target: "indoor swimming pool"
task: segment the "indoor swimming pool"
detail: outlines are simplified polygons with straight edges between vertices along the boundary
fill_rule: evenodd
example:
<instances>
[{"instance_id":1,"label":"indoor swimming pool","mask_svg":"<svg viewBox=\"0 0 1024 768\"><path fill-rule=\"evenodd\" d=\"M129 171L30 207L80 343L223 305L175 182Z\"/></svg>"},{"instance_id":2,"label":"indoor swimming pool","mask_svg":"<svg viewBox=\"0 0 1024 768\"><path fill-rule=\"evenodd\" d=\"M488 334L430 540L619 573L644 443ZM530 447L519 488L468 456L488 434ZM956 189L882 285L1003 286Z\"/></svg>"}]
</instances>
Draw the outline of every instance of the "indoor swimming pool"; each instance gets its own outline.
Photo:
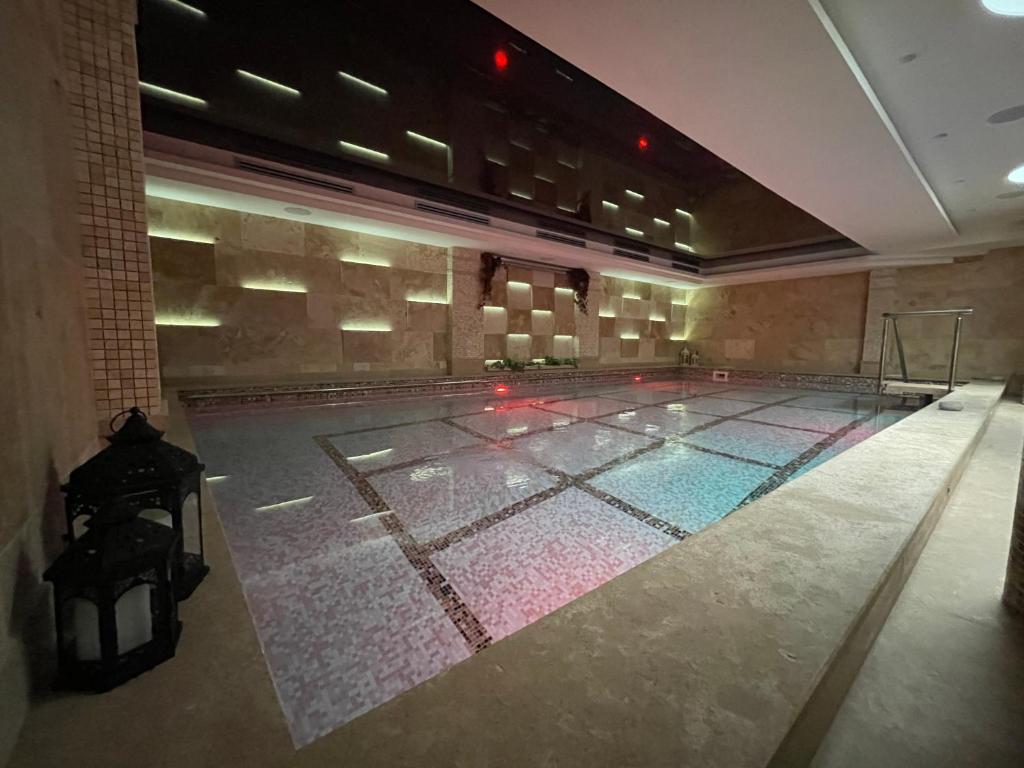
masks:
<instances>
[{"instance_id":1,"label":"indoor swimming pool","mask_svg":"<svg viewBox=\"0 0 1024 768\"><path fill-rule=\"evenodd\" d=\"M192 415L190 423L266 659L296 746L308 743L533 622L910 414L899 402L870 396L679 381L625 382L566 387L535 394L437 396L386 402Z\"/></svg>"}]
</instances>

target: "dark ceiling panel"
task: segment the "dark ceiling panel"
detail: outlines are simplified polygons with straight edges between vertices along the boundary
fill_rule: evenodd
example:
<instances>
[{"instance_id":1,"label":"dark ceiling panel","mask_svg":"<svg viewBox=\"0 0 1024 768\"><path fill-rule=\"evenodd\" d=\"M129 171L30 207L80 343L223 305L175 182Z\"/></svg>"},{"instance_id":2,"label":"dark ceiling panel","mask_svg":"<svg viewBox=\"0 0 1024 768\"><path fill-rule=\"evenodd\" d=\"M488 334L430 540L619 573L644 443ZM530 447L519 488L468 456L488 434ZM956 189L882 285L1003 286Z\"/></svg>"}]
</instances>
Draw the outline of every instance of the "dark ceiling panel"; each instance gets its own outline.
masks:
<instances>
[{"instance_id":1,"label":"dark ceiling panel","mask_svg":"<svg viewBox=\"0 0 1024 768\"><path fill-rule=\"evenodd\" d=\"M447 188L458 194L502 198L548 216L574 220L673 252L684 242L711 257L716 251L784 245L788 238L785 223L792 217L794 235L834 234L829 228L777 197L683 135L466 0L340 2L336 0L189 0L203 15L191 13L166 0L140 0L140 80L205 101L204 107L143 91L145 128L202 141L205 124L223 145L225 130L260 138L281 158L289 147L326 169L367 166L381 170L383 179L405 178ZM766 230L749 224L759 196L770 202L774 225ZM297 94L239 74L240 69L294 89ZM498 48L506 52L509 66L500 72L492 59ZM744 206L723 205L736 197L731 188L742 188ZM646 151L637 146L640 135L649 141ZM353 145L383 154L353 152ZM440 147L409 132L443 143Z\"/></svg>"}]
</instances>

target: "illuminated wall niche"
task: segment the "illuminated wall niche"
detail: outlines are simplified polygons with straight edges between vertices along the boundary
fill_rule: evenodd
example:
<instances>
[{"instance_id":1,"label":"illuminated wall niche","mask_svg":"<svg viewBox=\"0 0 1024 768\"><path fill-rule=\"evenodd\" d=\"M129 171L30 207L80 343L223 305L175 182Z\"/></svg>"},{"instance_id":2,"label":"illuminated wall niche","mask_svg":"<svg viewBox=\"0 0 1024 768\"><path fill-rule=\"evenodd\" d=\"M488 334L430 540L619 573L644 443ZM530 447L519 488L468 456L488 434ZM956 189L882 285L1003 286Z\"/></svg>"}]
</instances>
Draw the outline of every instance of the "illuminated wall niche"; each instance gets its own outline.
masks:
<instances>
[{"instance_id":1,"label":"illuminated wall niche","mask_svg":"<svg viewBox=\"0 0 1024 768\"><path fill-rule=\"evenodd\" d=\"M602 276L602 296L599 311L599 360L600 364L675 363L685 337L686 290L608 276Z\"/></svg>"},{"instance_id":2,"label":"illuminated wall niche","mask_svg":"<svg viewBox=\"0 0 1024 768\"><path fill-rule=\"evenodd\" d=\"M154 298L161 366L164 378L189 380L227 376L269 380L294 375L353 376L365 374L446 373L448 365L449 316L446 249L388 238L208 206L150 197L147 202L154 281Z\"/></svg>"}]
</instances>

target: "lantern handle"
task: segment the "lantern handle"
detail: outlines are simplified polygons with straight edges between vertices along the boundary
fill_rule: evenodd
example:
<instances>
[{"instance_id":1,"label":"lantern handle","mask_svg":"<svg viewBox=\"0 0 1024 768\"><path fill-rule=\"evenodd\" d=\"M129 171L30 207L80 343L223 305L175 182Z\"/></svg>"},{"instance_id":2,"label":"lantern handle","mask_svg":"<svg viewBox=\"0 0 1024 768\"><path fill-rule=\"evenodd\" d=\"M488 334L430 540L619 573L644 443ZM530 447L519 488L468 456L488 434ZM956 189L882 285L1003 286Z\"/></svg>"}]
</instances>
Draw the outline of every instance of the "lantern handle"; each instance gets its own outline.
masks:
<instances>
[{"instance_id":1,"label":"lantern handle","mask_svg":"<svg viewBox=\"0 0 1024 768\"><path fill-rule=\"evenodd\" d=\"M137 406L133 406L118 413L113 416L108 423L108 427L111 433L115 433L114 425L115 421L126 414L131 414L133 415L137 414L141 416L143 420L148 421L147 415L143 412Z\"/></svg>"}]
</instances>

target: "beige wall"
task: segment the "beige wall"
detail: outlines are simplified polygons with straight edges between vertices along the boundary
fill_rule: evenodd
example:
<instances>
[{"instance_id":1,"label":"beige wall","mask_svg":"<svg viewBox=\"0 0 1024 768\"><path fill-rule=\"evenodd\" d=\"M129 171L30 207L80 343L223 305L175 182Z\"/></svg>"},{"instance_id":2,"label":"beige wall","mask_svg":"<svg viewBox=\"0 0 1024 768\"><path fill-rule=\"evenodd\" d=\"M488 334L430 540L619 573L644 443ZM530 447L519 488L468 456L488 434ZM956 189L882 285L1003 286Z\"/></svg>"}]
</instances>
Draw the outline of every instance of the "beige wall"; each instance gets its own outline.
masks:
<instances>
[{"instance_id":1,"label":"beige wall","mask_svg":"<svg viewBox=\"0 0 1024 768\"><path fill-rule=\"evenodd\" d=\"M169 380L235 379L270 380L330 375L359 376L447 373L448 361L448 254L446 249L269 217L149 197L148 212L151 233L205 241L196 242L168 237L151 237L158 334L162 375Z\"/></svg>"},{"instance_id":2,"label":"beige wall","mask_svg":"<svg viewBox=\"0 0 1024 768\"><path fill-rule=\"evenodd\" d=\"M592 298L591 305L598 307L599 361L601 365L628 365L638 363L673 363L677 361L679 351L684 345L687 311L687 291L612 277L601 277L600 282L600 293Z\"/></svg>"},{"instance_id":3,"label":"beige wall","mask_svg":"<svg viewBox=\"0 0 1024 768\"><path fill-rule=\"evenodd\" d=\"M687 345L699 350L705 362L742 368L804 372L872 374L876 372L882 312L961 307L974 307L977 315L965 321L959 371L963 377L1011 376L1024 372L1024 248L997 250L983 256L945 265L879 270L872 272L691 290L686 322ZM951 318L902 320L900 325L911 377L942 379L948 365L953 323ZM892 349L887 370L895 376L899 367Z\"/></svg>"},{"instance_id":4,"label":"beige wall","mask_svg":"<svg viewBox=\"0 0 1024 768\"><path fill-rule=\"evenodd\" d=\"M76 208L75 167L71 152L72 127L68 119L67 80L60 62L60 4L55 0L6 0L0 4L0 163L5 175L0 188L0 364L0 489L0 765L5 763L22 723L33 681L47 685L51 626L49 590L41 586L40 573L59 548L62 506L58 485L68 471L95 448L96 420L86 343L83 273Z\"/></svg>"},{"instance_id":5,"label":"beige wall","mask_svg":"<svg viewBox=\"0 0 1024 768\"><path fill-rule=\"evenodd\" d=\"M867 273L698 289L690 292L686 321L686 335L688 346L699 351L705 363L743 368L794 372L855 373L858 369L863 341L868 285Z\"/></svg>"},{"instance_id":6,"label":"beige wall","mask_svg":"<svg viewBox=\"0 0 1024 768\"><path fill-rule=\"evenodd\" d=\"M965 320L958 373L965 377L1006 376L1024 373L1024 248L994 250L983 257L964 260L954 264L875 271L871 273L872 299L864 348L864 372L876 372L882 312L959 307L974 307L976 315ZM949 318L901 319L900 330L906 351L908 372L911 377L941 377L945 375L951 344L953 320ZM894 374L898 371L898 362L893 350L886 369Z\"/></svg>"}]
</instances>

